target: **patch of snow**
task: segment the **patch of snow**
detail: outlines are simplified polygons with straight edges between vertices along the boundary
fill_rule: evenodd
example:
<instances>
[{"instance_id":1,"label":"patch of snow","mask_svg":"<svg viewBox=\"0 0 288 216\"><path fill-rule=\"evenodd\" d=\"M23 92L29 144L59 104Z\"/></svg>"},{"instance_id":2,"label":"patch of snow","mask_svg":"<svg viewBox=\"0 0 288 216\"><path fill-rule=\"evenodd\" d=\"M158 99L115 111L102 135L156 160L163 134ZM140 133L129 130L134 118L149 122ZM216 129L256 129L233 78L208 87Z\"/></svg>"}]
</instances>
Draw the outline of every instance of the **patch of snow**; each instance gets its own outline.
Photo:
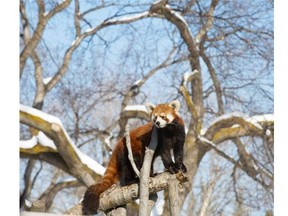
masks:
<instances>
[{"instance_id":1,"label":"patch of snow","mask_svg":"<svg viewBox=\"0 0 288 216\"><path fill-rule=\"evenodd\" d=\"M148 114L147 110L145 106L146 105L129 105L125 107L124 110L125 111L140 111L144 112Z\"/></svg>"},{"instance_id":2,"label":"patch of snow","mask_svg":"<svg viewBox=\"0 0 288 216\"><path fill-rule=\"evenodd\" d=\"M201 41L199 37L196 37L195 40L196 44L199 44Z\"/></svg>"},{"instance_id":3,"label":"patch of snow","mask_svg":"<svg viewBox=\"0 0 288 216\"><path fill-rule=\"evenodd\" d=\"M253 121L262 122L271 122L273 121L274 123L274 114L264 114L262 115L257 115L250 117L245 120L249 121L251 119L255 120Z\"/></svg>"},{"instance_id":4,"label":"patch of snow","mask_svg":"<svg viewBox=\"0 0 288 216\"><path fill-rule=\"evenodd\" d=\"M79 39L77 36L76 38L71 44L71 47L75 45L78 39L79 41Z\"/></svg>"},{"instance_id":5,"label":"patch of snow","mask_svg":"<svg viewBox=\"0 0 288 216\"><path fill-rule=\"evenodd\" d=\"M235 124L230 128L237 128L241 126L239 124Z\"/></svg>"},{"instance_id":6,"label":"patch of snow","mask_svg":"<svg viewBox=\"0 0 288 216\"><path fill-rule=\"evenodd\" d=\"M216 148L218 148L216 144L206 138L202 136L198 136L198 139L206 143L207 143L212 146Z\"/></svg>"},{"instance_id":7,"label":"patch of snow","mask_svg":"<svg viewBox=\"0 0 288 216\"><path fill-rule=\"evenodd\" d=\"M246 121L253 124L256 127L262 130L263 130L262 126L258 123L265 122L274 122L274 115L272 114L265 114L261 115L256 115L251 117L245 118L245 122ZM266 132L267 133L268 129ZM271 131L270 132L271 134Z\"/></svg>"},{"instance_id":8,"label":"patch of snow","mask_svg":"<svg viewBox=\"0 0 288 216\"><path fill-rule=\"evenodd\" d=\"M45 86L46 85L51 81L53 77L46 77L48 78L43 78L43 82Z\"/></svg>"},{"instance_id":9,"label":"patch of snow","mask_svg":"<svg viewBox=\"0 0 288 216\"><path fill-rule=\"evenodd\" d=\"M27 140L20 140L20 148L25 149L33 148L33 147L37 145L37 137L35 136L34 135L31 139Z\"/></svg>"},{"instance_id":10,"label":"patch of snow","mask_svg":"<svg viewBox=\"0 0 288 216\"><path fill-rule=\"evenodd\" d=\"M258 123L265 122L274 121L274 115L272 114L259 115L255 116L249 117L246 115L242 113L238 112L232 112L234 113L230 113L222 115L216 118L210 125L213 125L220 121L224 120L225 119L233 118L234 117L238 117L242 118L247 122L251 124L261 130L263 130L262 126ZM239 127L239 126L240 125L236 124L232 126L232 128Z\"/></svg>"},{"instance_id":11,"label":"patch of snow","mask_svg":"<svg viewBox=\"0 0 288 216\"><path fill-rule=\"evenodd\" d=\"M200 131L200 136L204 136L207 130L207 128L202 128Z\"/></svg>"},{"instance_id":12,"label":"patch of snow","mask_svg":"<svg viewBox=\"0 0 288 216\"><path fill-rule=\"evenodd\" d=\"M34 108L24 105L20 104L20 111L22 111L32 115L37 116L50 123L56 123L60 125L62 125L62 124L59 118L56 117L52 115L45 113L44 112Z\"/></svg>"},{"instance_id":13,"label":"patch of snow","mask_svg":"<svg viewBox=\"0 0 288 216\"><path fill-rule=\"evenodd\" d=\"M56 150L57 149L54 143L54 141L49 138L41 131L40 130L37 136L38 142L43 146L49 147Z\"/></svg>"},{"instance_id":14,"label":"patch of snow","mask_svg":"<svg viewBox=\"0 0 288 216\"><path fill-rule=\"evenodd\" d=\"M33 207L32 206L32 202L26 199L25 200L25 205L29 208Z\"/></svg>"},{"instance_id":15,"label":"patch of snow","mask_svg":"<svg viewBox=\"0 0 288 216\"><path fill-rule=\"evenodd\" d=\"M250 118L245 118L245 121L250 123L254 125L256 127L261 130L263 130L262 126L259 124L257 120L252 117L248 117Z\"/></svg>"},{"instance_id":16,"label":"patch of snow","mask_svg":"<svg viewBox=\"0 0 288 216\"><path fill-rule=\"evenodd\" d=\"M189 30L188 25L188 24L182 15L181 15L177 12L173 10L171 10L172 15L173 14L184 23L187 27Z\"/></svg>"},{"instance_id":17,"label":"patch of snow","mask_svg":"<svg viewBox=\"0 0 288 216\"><path fill-rule=\"evenodd\" d=\"M111 134L105 138L104 141L109 148L111 149L112 148L111 141L112 137L113 139L113 135Z\"/></svg>"},{"instance_id":18,"label":"patch of snow","mask_svg":"<svg viewBox=\"0 0 288 216\"><path fill-rule=\"evenodd\" d=\"M89 33L93 31L95 28L90 28L86 30L85 33Z\"/></svg>"},{"instance_id":19,"label":"patch of snow","mask_svg":"<svg viewBox=\"0 0 288 216\"><path fill-rule=\"evenodd\" d=\"M245 119L247 116L246 117L243 113L237 112L234 112L230 113L224 114L216 118L215 119L210 125L213 125L223 120L228 119L234 117L240 117Z\"/></svg>"},{"instance_id":20,"label":"patch of snow","mask_svg":"<svg viewBox=\"0 0 288 216\"><path fill-rule=\"evenodd\" d=\"M145 16L149 15L149 11L147 11L131 16L124 16L119 18L111 19L106 21L107 23L114 22L128 21L140 18L144 16Z\"/></svg>"},{"instance_id":21,"label":"patch of snow","mask_svg":"<svg viewBox=\"0 0 288 216\"><path fill-rule=\"evenodd\" d=\"M272 133L271 132L268 128L266 131L266 136L271 136Z\"/></svg>"},{"instance_id":22,"label":"patch of snow","mask_svg":"<svg viewBox=\"0 0 288 216\"><path fill-rule=\"evenodd\" d=\"M49 147L56 150L57 149L53 141L49 138L41 131L40 130L37 136L33 136L31 139L27 140L20 140L20 148L24 149L28 149L32 148L38 144L42 145L43 146Z\"/></svg>"},{"instance_id":23,"label":"patch of snow","mask_svg":"<svg viewBox=\"0 0 288 216\"><path fill-rule=\"evenodd\" d=\"M140 80L135 81L133 85L131 86L138 86L142 81L142 79L138 79Z\"/></svg>"},{"instance_id":24,"label":"patch of snow","mask_svg":"<svg viewBox=\"0 0 288 216\"><path fill-rule=\"evenodd\" d=\"M168 4L166 4L165 7L169 9L171 9L171 6Z\"/></svg>"},{"instance_id":25,"label":"patch of snow","mask_svg":"<svg viewBox=\"0 0 288 216\"><path fill-rule=\"evenodd\" d=\"M193 72L188 72L184 73L183 78L183 84L186 88L188 80L189 79L191 79L189 78L193 76L198 73L199 73L199 71L195 69L196 70L191 71Z\"/></svg>"},{"instance_id":26,"label":"patch of snow","mask_svg":"<svg viewBox=\"0 0 288 216\"><path fill-rule=\"evenodd\" d=\"M76 146L66 130L62 125L62 123L61 122L61 127L67 139L71 145L78 156L82 162L83 163L85 164L92 170L96 173L100 175L103 175L106 169L103 166L93 159L79 150Z\"/></svg>"},{"instance_id":27,"label":"patch of snow","mask_svg":"<svg viewBox=\"0 0 288 216\"><path fill-rule=\"evenodd\" d=\"M96 173L100 175L104 175L106 168L105 168L100 164L96 161L87 155L82 152L77 148L75 150L81 161L85 164L92 170Z\"/></svg>"}]
</instances>

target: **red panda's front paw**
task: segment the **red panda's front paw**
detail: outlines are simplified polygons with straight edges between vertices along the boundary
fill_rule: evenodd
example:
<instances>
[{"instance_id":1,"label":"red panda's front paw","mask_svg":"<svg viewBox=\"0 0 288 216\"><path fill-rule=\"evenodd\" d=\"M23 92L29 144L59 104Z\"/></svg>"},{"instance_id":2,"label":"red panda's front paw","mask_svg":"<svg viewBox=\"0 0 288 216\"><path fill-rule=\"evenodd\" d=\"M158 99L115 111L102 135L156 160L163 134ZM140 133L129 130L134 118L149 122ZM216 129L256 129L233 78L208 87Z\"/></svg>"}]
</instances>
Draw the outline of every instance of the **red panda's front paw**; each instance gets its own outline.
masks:
<instances>
[{"instance_id":1,"label":"red panda's front paw","mask_svg":"<svg viewBox=\"0 0 288 216\"><path fill-rule=\"evenodd\" d=\"M187 170L186 166L182 163L172 163L168 165L167 170L170 172L168 173L174 174L179 172L180 170L184 173L188 172L187 171Z\"/></svg>"},{"instance_id":2,"label":"red panda's front paw","mask_svg":"<svg viewBox=\"0 0 288 216\"><path fill-rule=\"evenodd\" d=\"M166 169L168 170L170 174L174 174L178 172L179 172L180 168L181 167L179 167L174 163L173 162L169 164Z\"/></svg>"}]
</instances>

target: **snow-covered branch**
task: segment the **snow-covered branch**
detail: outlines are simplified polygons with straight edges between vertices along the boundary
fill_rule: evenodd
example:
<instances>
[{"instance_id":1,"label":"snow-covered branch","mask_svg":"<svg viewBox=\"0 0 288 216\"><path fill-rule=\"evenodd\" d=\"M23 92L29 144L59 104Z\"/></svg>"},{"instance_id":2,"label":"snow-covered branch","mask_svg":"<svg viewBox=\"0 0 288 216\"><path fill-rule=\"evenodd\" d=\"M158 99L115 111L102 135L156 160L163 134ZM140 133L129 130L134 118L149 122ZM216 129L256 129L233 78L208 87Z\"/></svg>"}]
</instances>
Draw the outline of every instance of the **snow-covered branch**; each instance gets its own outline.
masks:
<instances>
[{"instance_id":1,"label":"snow-covered branch","mask_svg":"<svg viewBox=\"0 0 288 216\"><path fill-rule=\"evenodd\" d=\"M260 136L266 134L266 136L271 136L271 132L267 131L265 125L269 125L274 124L273 114L269 114L257 116L249 117L241 113L235 112L233 113L225 114L217 118L209 125L207 130L202 130L202 134L208 139L212 141L217 144L226 140L238 137L251 135L252 136Z\"/></svg>"},{"instance_id":2,"label":"snow-covered branch","mask_svg":"<svg viewBox=\"0 0 288 216\"><path fill-rule=\"evenodd\" d=\"M199 121L199 117L196 106L191 97L188 89L188 83L192 81L193 79L199 72L198 70L194 70L193 72L187 72L183 75L181 85L179 89L185 100L188 108L191 114L196 126L195 128L198 134L200 133L200 131L201 125Z\"/></svg>"},{"instance_id":3,"label":"snow-covered branch","mask_svg":"<svg viewBox=\"0 0 288 216\"><path fill-rule=\"evenodd\" d=\"M45 113L41 111L24 105L20 105L20 122L29 126L37 129L43 132L38 133L38 135L33 137L30 141L23 141L20 143L22 149L33 148L37 143L43 146L49 147L50 149L57 150L67 165L71 173L78 179L82 182L86 181L83 177L84 173L90 173L90 175L95 176L95 174L102 175L106 169L87 155L80 151L75 145L72 140L63 126L61 121L56 117Z\"/></svg>"},{"instance_id":4,"label":"snow-covered branch","mask_svg":"<svg viewBox=\"0 0 288 216\"><path fill-rule=\"evenodd\" d=\"M135 117L147 120L149 120L149 115L145 107L145 105L129 105L125 107L123 111L123 116L126 118L135 118Z\"/></svg>"},{"instance_id":5,"label":"snow-covered branch","mask_svg":"<svg viewBox=\"0 0 288 216\"><path fill-rule=\"evenodd\" d=\"M200 73L197 73L192 81L192 99L198 114L198 116L202 116L203 112L202 108L203 108L203 93L201 77L201 69L199 55L199 47L195 41L193 36L185 19L181 14L175 11L168 5L168 1L157 1L151 5L150 10L151 14L157 14L163 17L176 26L179 31L180 35L187 46L189 53L189 58L191 70L192 71L196 70Z\"/></svg>"}]
</instances>

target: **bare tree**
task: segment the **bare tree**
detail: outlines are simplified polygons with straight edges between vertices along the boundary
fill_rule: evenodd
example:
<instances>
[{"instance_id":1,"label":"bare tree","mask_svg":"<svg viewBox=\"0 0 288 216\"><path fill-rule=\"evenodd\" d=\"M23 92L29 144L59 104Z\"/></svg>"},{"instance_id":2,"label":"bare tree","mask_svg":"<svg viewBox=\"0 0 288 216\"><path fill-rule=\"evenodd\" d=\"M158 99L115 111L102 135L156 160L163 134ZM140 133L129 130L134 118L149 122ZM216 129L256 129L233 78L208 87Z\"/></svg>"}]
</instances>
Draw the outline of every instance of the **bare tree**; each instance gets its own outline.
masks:
<instances>
[{"instance_id":1,"label":"bare tree","mask_svg":"<svg viewBox=\"0 0 288 216\"><path fill-rule=\"evenodd\" d=\"M273 6L270 1L263 0L255 2L231 1L159 1L153 2L141 1L134 3L123 1L43 1L20 0L20 102L24 105L20 106L21 138L20 146L21 166L21 206L28 200L45 200L46 211L63 212L69 207L60 208L64 201L70 207L80 200L87 185L99 180L117 139L123 136L128 122L132 128L148 120L147 114L133 106L149 101L161 103L177 98L182 101L181 114L187 126L184 162L187 167L190 181L182 184L183 188L179 190L179 206L193 206L193 209L182 211L201 215L242 214L246 212L273 212L274 158L273 75ZM70 204L70 199L63 195L63 189L71 194L79 186L76 202ZM164 199L163 215L169 215L169 198L158 197L158 201ZM41 186L41 178L48 175L49 179L46 186ZM214 179L207 180L207 173L214 173L210 170L215 170ZM66 197L60 202L59 197ZM218 163L211 162L219 159ZM259 210L259 206L265 207Z\"/></svg>"}]
</instances>

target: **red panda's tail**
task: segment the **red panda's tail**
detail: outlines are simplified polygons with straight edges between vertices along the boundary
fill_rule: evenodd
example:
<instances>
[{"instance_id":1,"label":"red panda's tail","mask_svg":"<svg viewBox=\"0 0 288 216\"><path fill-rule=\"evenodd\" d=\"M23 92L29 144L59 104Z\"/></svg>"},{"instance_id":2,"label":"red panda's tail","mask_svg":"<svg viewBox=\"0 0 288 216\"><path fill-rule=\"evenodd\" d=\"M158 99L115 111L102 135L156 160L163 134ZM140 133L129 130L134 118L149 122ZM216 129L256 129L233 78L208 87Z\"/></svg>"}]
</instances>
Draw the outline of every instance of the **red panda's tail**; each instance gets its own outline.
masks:
<instances>
[{"instance_id":1,"label":"red panda's tail","mask_svg":"<svg viewBox=\"0 0 288 216\"><path fill-rule=\"evenodd\" d=\"M111 158L101 182L96 184L89 187L85 193L84 196L82 203L83 206L82 211L84 215L87 215L96 214L99 207L99 199L101 194L114 184L119 181L120 174L119 173L118 163L116 151L114 150L111 156Z\"/></svg>"}]
</instances>

